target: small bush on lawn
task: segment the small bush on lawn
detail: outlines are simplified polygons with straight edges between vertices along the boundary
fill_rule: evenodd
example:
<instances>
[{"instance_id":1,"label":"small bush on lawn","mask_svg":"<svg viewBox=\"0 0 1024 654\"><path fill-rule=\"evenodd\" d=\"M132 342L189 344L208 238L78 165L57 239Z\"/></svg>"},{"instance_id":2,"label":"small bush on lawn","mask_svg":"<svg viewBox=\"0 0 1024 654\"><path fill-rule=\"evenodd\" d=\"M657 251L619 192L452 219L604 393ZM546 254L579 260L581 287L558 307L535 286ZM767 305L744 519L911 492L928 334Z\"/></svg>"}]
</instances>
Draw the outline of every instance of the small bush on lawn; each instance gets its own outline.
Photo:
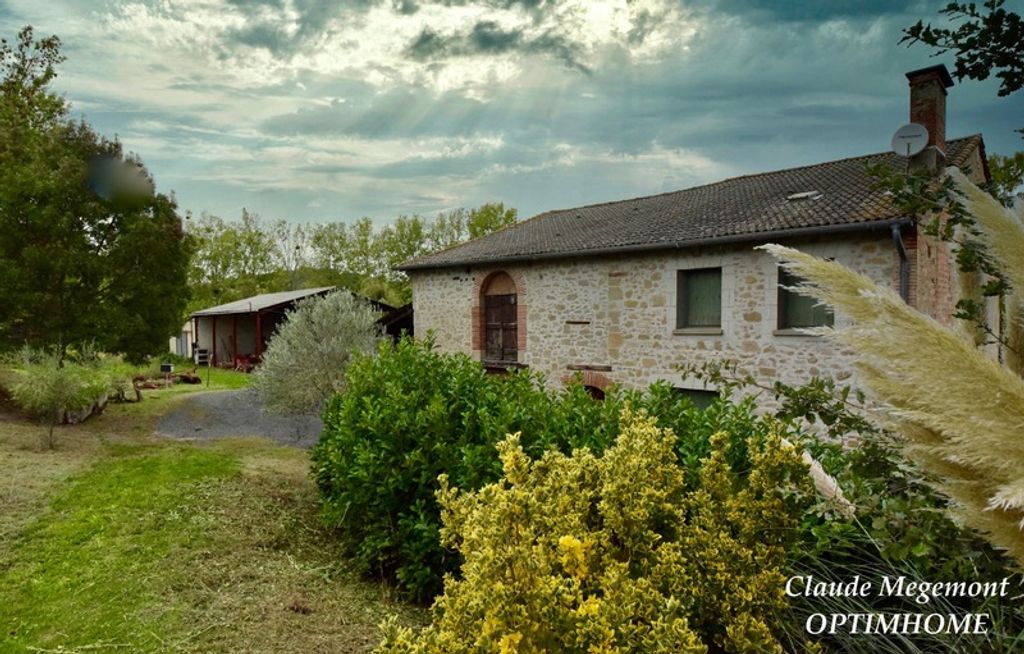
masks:
<instances>
[{"instance_id":1,"label":"small bush on lawn","mask_svg":"<svg viewBox=\"0 0 1024 654\"><path fill-rule=\"evenodd\" d=\"M658 429L653 418L625 413L621 435L602 457L581 449L568 456L553 451L532 462L515 435L499 444L504 478L477 491L461 492L443 480L438 497L444 509L443 539L464 555L460 580L450 576L434 608L434 624L418 633L392 625L386 626L382 654L451 654L475 652L782 652L778 615L784 608L785 559L812 488L799 454L774 434L748 439L749 468L740 472L728 464L728 436L716 435L692 485L685 482L689 471L678 464L675 450L677 438L671 431Z\"/></svg>"},{"instance_id":2,"label":"small bush on lawn","mask_svg":"<svg viewBox=\"0 0 1024 654\"><path fill-rule=\"evenodd\" d=\"M441 590L443 573L457 570L458 554L440 545L440 512L434 498L442 472L458 487L471 491L497 479L502 471L495 446L510 433L521 432L520 446L534 459L553 448L566 453L584 446L600 454L618 435L620 413L626 404L643 409L677 434L677 452L685 467L695 470L710 451L710 436L720 430L730 434L731 446L723 450L730 464L742 470L747 460L747 437L766 435L769 425L753 416L751 402L718 402L702 412L664 383L642 393L610 391L603 402L595 402L579 384L558 393L545 389L539 376L529 372L488 376L479 362L460 354L441 354L428 343L404 339L396 345L382 344L374 356L357 357L347 368L347 391L330 402L324 414L324 433L313 453L315 478L322 494L327 522L336 527L363 571L394 581L411 597L427 601Z\"/></svg>"},{"instance_id":3,"label":"small bush on lawn","mask_svg":"<svg viewBox=\"0 0 1024 654\"><path fill-rule=\"evenodd\" d=\"M109 396L122 392L126 384L130 387L132 368L115 357L104 358L91 352L75 353L70 357L62 359L55 354L29 350L23 350L11 359L12 371L9 391L16 404L26 411L47 420L48 428L43 443L51 449L55 444L54 427L75 415L97 407L102 408Z\"/></svg>"}]
</instances>

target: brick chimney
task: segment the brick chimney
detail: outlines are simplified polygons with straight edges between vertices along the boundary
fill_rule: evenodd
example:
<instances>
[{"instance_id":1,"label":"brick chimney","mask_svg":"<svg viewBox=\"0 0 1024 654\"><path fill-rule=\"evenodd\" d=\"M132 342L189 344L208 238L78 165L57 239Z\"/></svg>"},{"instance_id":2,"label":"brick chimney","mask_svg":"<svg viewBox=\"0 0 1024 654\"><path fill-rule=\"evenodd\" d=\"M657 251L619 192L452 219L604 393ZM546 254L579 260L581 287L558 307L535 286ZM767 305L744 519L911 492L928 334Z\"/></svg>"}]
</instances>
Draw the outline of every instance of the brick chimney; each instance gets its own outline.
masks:
<instances>
[{"instance_id":1,"label":"brick chimney","mask_svg":"<svg viewBox=\"0 0 1024 654\"><path fill-rule=\"evenodd\" d=\"M946 154L946 89L953 86L953 81L945 65L940 64L906 73L910 88L910 122L922 125L926 128L929 136L928 145L922 152L911 158L910 165L912 169L927 170L936 173L945 166Z\"/></svg>"}]
</instances>

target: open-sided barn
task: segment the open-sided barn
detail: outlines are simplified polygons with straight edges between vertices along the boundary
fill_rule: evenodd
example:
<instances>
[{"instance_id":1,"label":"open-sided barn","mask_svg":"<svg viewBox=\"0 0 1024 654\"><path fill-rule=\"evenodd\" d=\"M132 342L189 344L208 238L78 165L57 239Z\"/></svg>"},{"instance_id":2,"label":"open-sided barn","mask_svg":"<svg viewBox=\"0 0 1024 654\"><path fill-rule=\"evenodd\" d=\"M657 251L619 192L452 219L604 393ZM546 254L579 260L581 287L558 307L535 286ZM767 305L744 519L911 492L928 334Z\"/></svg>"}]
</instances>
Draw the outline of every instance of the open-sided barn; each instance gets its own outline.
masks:
<instances>
[{"instance_id":1,"label":"open-sided barn","mask_svg":"<svg viewBox=\"0 0 1024 654\"><path fill-rule=\"evenodd\" d=\"M334 291L336 287L322 287L258 295L204 309L191 314L180 335L170 340L171 351L199 362L214 365L231 365L243 369L249 369L259 362L270 341L287 314L299 301L310 297L321 296ZM412 304L397 308L374 300L366 300L381 312L380 324L385 333L396 339L403 331L412 334Z\"/></svg>"},{"instance_id":2,"label":"open-sided barn","mask_svg":"<svg viewBox=\"0 0 1024 654\"><path fill-rule=\"evenodd\" d=\"M329 293L335 287L322 287L258 295L197 311L190 316L192 342L194 350L191 354L201 360L205 358L213 365L230 362L243 366L258 362L268 343L288 312L299 300Z\"/></svg>"}]
</instances>

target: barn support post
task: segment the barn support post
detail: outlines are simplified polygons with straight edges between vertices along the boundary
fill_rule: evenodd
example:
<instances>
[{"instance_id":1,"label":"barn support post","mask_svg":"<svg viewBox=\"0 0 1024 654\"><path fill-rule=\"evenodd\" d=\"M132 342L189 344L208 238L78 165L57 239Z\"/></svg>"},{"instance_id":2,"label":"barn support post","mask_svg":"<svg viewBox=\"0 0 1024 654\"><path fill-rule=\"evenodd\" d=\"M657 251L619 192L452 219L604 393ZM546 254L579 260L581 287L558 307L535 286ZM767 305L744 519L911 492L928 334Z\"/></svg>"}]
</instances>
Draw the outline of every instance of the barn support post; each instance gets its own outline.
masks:
<instances>
[{"instance_id":1,"label":"barn support post","mask_svg":"<svg viewBox=\"0 0 1024 654\"><path fill-rule=\"evenodd\" d=\"M192 332L192 342L190 345L193 362L196 360L196 350L198 349L199 339L199 317L192 318L193 327Z\"/></svg>"},{"instance_id":2,"label":"barn support post","mask_svg":"<svg viewBox=\"0 0 1024 654\"><path fill-rule=\"evenodd\" d=\"M261 314L258 310L255 314L255 353L257 359L261 360L262 356L263 346L262 329Z\"/></svg>"},{"instance_id":3,"label":"barn support post","mask_svg":"<svg viewBox=\"0 0 1024 654\"><path fill-rule=\"evenodd\" d=\"M238 359L237 334L237 314L232 314L232 351L231 355L232 363Z\"/></svg>"},{"instance_id":4,"label":"barn support post","mask_svg":"<svg viewBox=\"0 0 1024 654\"><path fill-rule=\"evenodd\" d=\"M217 316L214 314L211 318L212 322L212 341L211 366L217 366L217 337L216 332L217 320Z\"/></svg>"}]
</instances>

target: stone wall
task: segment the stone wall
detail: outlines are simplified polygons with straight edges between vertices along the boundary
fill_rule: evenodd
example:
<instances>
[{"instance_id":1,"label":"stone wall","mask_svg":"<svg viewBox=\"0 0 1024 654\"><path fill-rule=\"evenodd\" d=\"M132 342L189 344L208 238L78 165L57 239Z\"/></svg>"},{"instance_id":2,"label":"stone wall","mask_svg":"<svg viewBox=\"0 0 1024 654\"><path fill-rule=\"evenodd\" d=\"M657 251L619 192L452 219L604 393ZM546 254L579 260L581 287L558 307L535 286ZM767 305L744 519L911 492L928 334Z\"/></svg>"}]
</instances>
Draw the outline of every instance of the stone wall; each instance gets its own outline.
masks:
<instances>
[{"instance_id":1,"label":"stone wall","mask_svg":"<svg viewBox=\"0 0 1024 654\"><path fill-rule=\"evenodd\" d=\"M767 384L779 380L798 385L816 374L847 381L853 373L851 354L822 338L777 330L777 265L770 256L749 246L697 249L659 254L559 260L495 267L482 267L413 272L412 277L416 334L422 336L431 329L441 350L468 352L479 358L479 338L473 339L473 328L479 330L479 290L486 277L501 269L509 273L520 288L520 315L530 326L521 344L519 361L544 374L554 387L578 371L585 373L589 383L600 386L610 381L639 388L660 379L682 388L702 388L699 382L682 379L677 370L680 365L729 358ZM835 259L893 289L898 289L899 261L888 231L867 234L786 243L809 253ZM675 330L677 270L722 267L722 329ZM837 314L836 326L843 326L845 317Z\"/></svg>"}]
</instances>

